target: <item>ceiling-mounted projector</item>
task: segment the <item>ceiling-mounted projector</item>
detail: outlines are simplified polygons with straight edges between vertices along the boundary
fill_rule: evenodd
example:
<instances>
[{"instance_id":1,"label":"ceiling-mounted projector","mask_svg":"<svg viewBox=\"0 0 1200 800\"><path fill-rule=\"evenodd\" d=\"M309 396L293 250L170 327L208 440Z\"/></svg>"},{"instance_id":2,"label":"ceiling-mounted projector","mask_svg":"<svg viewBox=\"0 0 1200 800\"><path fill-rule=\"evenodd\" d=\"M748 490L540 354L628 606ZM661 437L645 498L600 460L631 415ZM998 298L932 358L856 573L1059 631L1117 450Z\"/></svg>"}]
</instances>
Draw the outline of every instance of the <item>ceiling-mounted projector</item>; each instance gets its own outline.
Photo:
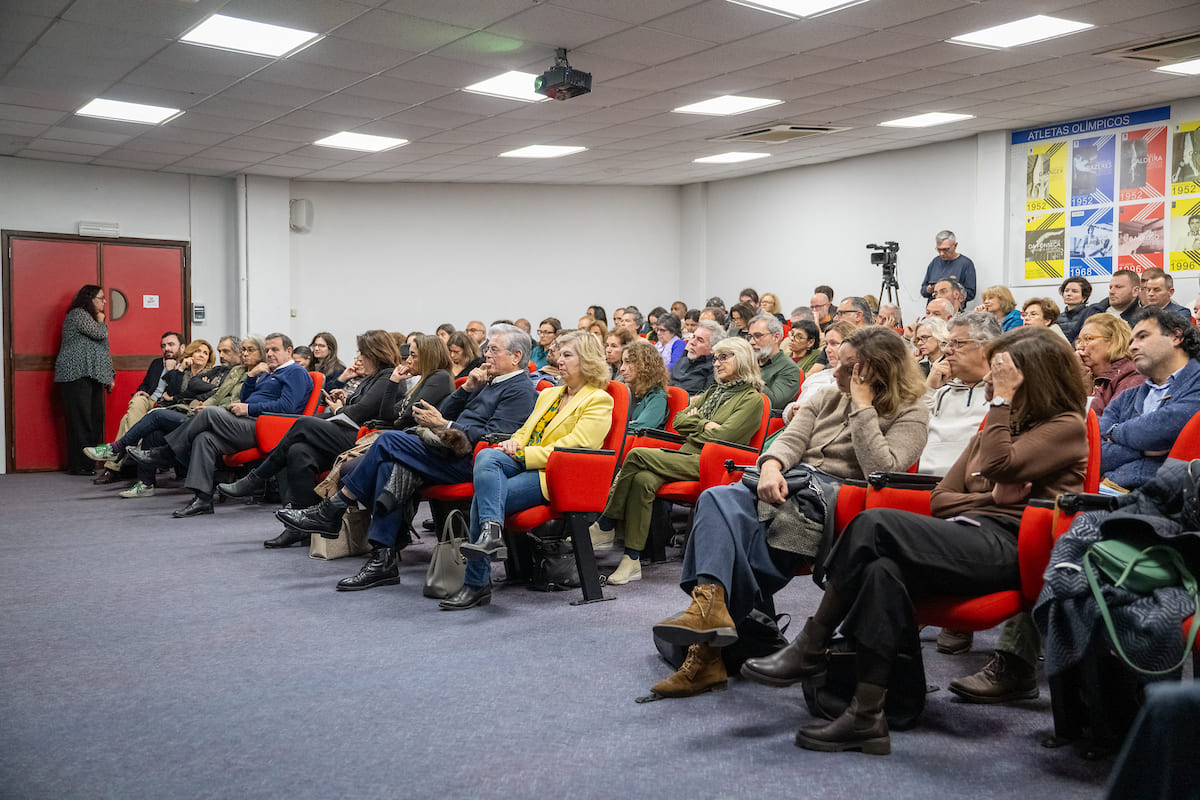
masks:
<instances>
[{"instance_id":1,"label":"ceiling-mounted projector","mask_svg":"<svg viewBox=\"0 0 1200 800\"><path fill-rule=\"evenodd\" d=\"M574 69L568 63L565 48L557 48L555 65L534 80L534 91L556 100L564 100L590 92L591 86L591 74Z\"/></svg>"}]
</instances>

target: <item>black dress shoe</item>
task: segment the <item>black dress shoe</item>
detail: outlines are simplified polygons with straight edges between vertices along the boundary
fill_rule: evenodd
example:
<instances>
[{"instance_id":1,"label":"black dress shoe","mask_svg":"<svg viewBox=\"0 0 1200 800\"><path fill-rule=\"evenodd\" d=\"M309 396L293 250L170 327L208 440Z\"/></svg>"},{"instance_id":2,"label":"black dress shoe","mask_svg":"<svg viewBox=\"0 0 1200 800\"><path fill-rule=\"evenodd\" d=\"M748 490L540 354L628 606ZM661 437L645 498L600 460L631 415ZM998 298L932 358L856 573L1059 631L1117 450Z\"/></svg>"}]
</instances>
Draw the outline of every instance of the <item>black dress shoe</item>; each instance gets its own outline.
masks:
<instances>
[{"instance_id":1,"label":"black dress shoe","mask_svg":"<svg viewBox=\"0 0 1200 800\"><path fill-rule=\"evenodd\" d=\"M89 467L79 467L79 468L68 469L68 474L74 476L85 476L92 477L94 474L94 469Z\"/></svg>"},{"instance_id":2,"label":"black dress shoe","mask_svg":"<svg viewBox=\"0 0 1200 800\"><path fill-rule=\"evenodd\" d=\"M92 483L98 485L105 485L110 484L118 480L119 474L115 471L106 468L93 478Z\"/></svg>"},{"instance_id":3,"label":"black dress shoe","mask_svg":"<svg viewBox=\"0 0 1200 800\"><path fill-rule=\"evenodd\" d=\"M291 529L303 533L317 533L326 539L338 539L342 519L346 509L345 505L338 507L327 498L317 505L304 509L282 509L274 513L276 518Z\"/></svg>"},{"instance_id":4,"label":"black dress shoe","mask_svg":"<svg viewBox=\"0 0 1200 800\"><path fill-rule=\"evenodd\" d=\"M479 538L474 542L463 543L460 549L463 555L468 558L481 558L485 557L499 559L504 559L507 555L507 549L504 544L503 535L503 527L497 522L483 523Z\"/></svg>"},{"instance_id":5,"label":"black dress shoe","mask_svg":"<svg viewBox=\"0 0 1200 800\"><path fill-rule=\"evenodd\" d=\"M398 559L394 548L380 547L375 549L358 573L354 576L340 580L336 586L336 591L354 591L368 589L373 587L399 584Z\"/></svg>"},{"instance_id":6,"label":"black dress shoe","mask_svg":"<svg viewBox=\"0 0 1200 800\"><path fill-rule=\"evenodd\" d=\"M430 518L422 521L422 529L426 531L433 532L436 526L434 519Z\"/></svg>"},{"instance_id":7,"label":"black dress shoe","mask_svg":"<svg viewBox=\"0 0 1200 800\"><path fill-rule=\"evenodd\" d=\"M267 483L255 473L251 472L232 483L222 483L217 485L218 491L223 495L230 497L249 497L261 493Z\"/></svg>"},{"instance_id":8,"label":"black dress shoe","mask_svg":"<svg viewBox=\"0 0 1200 800\"><path fill-rule=\"evenodd\" d=\"M264 541L263 546L268 549L287 548L299 544L306 546L310 545L310 535L297 532L290 529L286 529L275 538Z\"/></svg>"},{"instance_id":9,"label":"black dress shoe","mask_svg":"<svg viewBox=\"0 0 1200 800\"><path fill-rule=\"evenodd\" d=\"M444 610L464 610L489 604L492 596L492 585L490 582L484 586L476 587L465 585L456 593L452 596L439 602L439 609Z\"/></svg>"},{"instance_id":10,"label":"black dress shoe","mask_svg":"<svg viewBox=\"0 0 1200 800\"><path fill-rule=\"evenodd\" d=\"M172 515L175 518L184 518L215 513L211 500L203 500L196 496L188 505L181 509L174 511Z\"/></svg>"},{"instance_id":11,"label":"black dress shoe","mask_svg":"<svg viewBox=\"0 0 1200 800\"><path fill-rule=\"evenodd\" d=\"M162 467L172 467L176 464L173 452L168 446L161 446L147 449L132 447L126 448L126 452L135 462L149 466Z\"/></svg>"}]
</instances>

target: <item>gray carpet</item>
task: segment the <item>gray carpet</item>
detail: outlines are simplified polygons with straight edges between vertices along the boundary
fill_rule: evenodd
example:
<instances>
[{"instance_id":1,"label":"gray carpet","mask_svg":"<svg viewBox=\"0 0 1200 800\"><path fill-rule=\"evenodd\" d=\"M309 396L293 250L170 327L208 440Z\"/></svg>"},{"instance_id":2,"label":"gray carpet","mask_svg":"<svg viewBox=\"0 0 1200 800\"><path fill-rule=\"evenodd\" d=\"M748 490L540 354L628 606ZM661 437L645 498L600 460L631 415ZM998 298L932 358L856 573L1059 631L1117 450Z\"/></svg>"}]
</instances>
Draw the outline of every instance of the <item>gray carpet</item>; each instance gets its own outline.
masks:
<instances>
[{"instance_id":1,"label":"gray carpet","mask_svg":"<svg viewBox=\"0 0 1200 800\"><path fill-rule=\"evenodd\" d=\"M650 625L684 607L676 562L647 568L642 582L606 589L617 601L572 608L573 593L546 594L500 587L488 608L448 614L420 595L430 538L404 552L401 586L335 594L335 580L356 571L360 560L314 561L301 548L271 552L260 544L280 530L268 507L225 504L212 516L176 521L168 514L189 499L181 490L162 490L153 499L125 500L83 478L46 474L0 476L0 671L0 796L27 798L605 797L997 797L1098 797L1112 762L1085 762L1069 748L1049 751L1038 744L1053 729L1045 684L1041 699L999 708L963 705L944 689L931 695L920 728L893 734L892 756L807 753L791 744L795 728L810 720L798 689L774 690L732 679L729 692L637 705L632 700L670 672L651 645ZM954 658L934 653L929 630L924 651L929 681L940 685L983 664L996 632L978 634L974 653ZM801 619L815 607L819 591L805 578L778 595L777 606Z\"/></svg>"}]
</instances>

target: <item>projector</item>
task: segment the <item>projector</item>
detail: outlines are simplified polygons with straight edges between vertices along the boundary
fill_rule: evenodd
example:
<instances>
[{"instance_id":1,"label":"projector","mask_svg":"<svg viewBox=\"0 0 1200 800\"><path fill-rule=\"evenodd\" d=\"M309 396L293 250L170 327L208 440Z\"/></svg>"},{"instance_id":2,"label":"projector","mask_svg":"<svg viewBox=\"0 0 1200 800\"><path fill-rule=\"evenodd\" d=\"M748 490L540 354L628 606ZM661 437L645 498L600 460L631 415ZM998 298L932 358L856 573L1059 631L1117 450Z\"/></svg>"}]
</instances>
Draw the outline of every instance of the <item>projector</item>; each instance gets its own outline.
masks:
<instances>
[{"instance_id":1,"label":"projector","mask_svg":"<svg viewBox=\"0 0 1200 800\"><path fill-rule=\"evenodd\" d=\"M591 74L572 68L567 61L565 48L559 48L556 52L556 63L534 81L534 91L549 98L562 101L591 91Z\"/></svg>"}]
</instances>

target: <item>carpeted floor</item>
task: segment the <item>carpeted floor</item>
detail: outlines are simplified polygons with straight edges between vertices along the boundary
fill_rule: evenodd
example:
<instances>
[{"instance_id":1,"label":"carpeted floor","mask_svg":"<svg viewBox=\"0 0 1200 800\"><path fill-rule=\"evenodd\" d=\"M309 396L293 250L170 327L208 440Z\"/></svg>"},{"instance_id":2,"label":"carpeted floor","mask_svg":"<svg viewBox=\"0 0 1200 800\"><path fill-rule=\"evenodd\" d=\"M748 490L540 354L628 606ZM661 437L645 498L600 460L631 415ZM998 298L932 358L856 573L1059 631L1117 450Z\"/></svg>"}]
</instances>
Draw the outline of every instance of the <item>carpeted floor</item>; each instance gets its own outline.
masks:
<instances>
[{"instance_id":1,"label":"carpeted floor","mask_svg":"<svg viewBox=\"0 0 1200 800\"><path fill-rule=\"evenodd\" d=\"M0 671L0 796L21 798L640 797L985 798L1098 796L1112 762L1084 762L1070 747L1051 751L1038 743L1053 730L1047 690L1038 700L1001 707L966 706L943 689L930 695L921 727L894 735L891 757L809 753L792 745L795 727L810 720L798 688L778 691L732 679L730 690L687 700L633 703L669 671L651 645L650 625L686 606L677 583L678 561L646 568L642 582L606 589L617 601L572 607L576 593L547 594L499 587L490 607L448 614L420 595L430 537L404 552L401 586L336 594L335 581L358 570L358 558L327 562L308 558L306 550L266 551L260 543L280 531L268 507L225 504L212 516L175 521L168 514L189 499L181 490L162 490L153 499L125 500L83 478L46 474L0 476ZM940 686L983 665L996 631L979 634L974 652L957 658L937 654L925 632L927 679ZM801 620L816 606L818 590L804 578L777 596L777 607Z\"/></svg>"}]
</instances>

